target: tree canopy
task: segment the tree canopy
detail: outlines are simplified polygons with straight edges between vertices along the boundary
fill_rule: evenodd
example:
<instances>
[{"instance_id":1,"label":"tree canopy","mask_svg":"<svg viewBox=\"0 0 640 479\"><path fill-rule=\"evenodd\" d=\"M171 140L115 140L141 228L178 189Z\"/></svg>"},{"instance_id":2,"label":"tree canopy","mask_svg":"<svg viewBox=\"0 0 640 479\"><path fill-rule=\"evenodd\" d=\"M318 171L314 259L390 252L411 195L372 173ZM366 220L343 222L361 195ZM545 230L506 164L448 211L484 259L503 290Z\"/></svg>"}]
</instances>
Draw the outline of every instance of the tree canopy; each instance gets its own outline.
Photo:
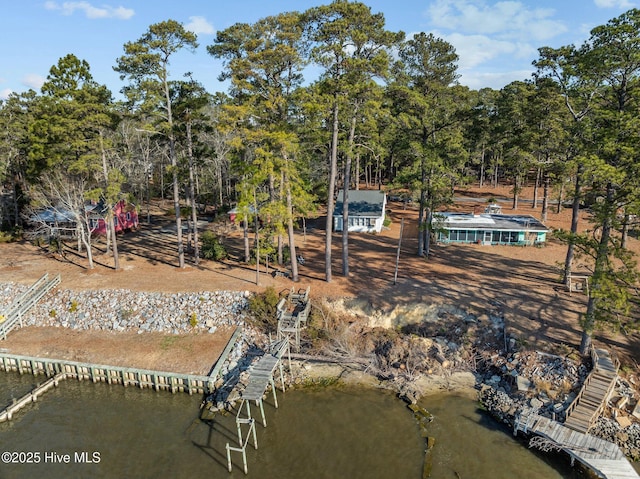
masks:
<instances>
[{"instance_id":1,"label":"tree canopy","mask_svg":"<svg viewBox=\"0 0 640 479\"><path fill-rule=\"evenodd\" d=\"M91 226L84 215L86 201L103 201L109 220L114 203L126 196L148 203L151 196L171 197L175 217L178 267L186 265L185 250L193 250L193 263L199 262L198 209L209 205L222 214L234 206L245 235L245 261L271 261L287 265L295 282L298 278L295 231L309 214L325 214L325 280L332 281L333 214L339 189L344 225L350 216L348 190L375 187L418 204L417 255L429 262L433 217L451 203L456 187L476 182L481 186L501 182L512 187L514 209L525 184L536 187L532 210L541 202L541 219L547 219L552 191L573 205L572 227L556 234L567 246L563 281L570 275L575 257L582 257L590 269L589 301L582 318L582 352L587 352L593 332L602 325L624 328L637 327L637 271L633 257L625 247L632 221L640 212L639 112L640 100L640 10L633 9L594 29L584 45L540 46L535 74L495 90L487 88L475 91L459 84L458 56L453 45L433 34L420 32L410 36L388 29L383 15L362 2L338 0L300 12L286 12L219 30L206 51L224 64L217 75L229 85L227 93L206 91L190 73L169 70L176 55L198 48L197 36L172 19L151 25L138 39L126 43L114 66L122 81L123 100L114 102L111 92L92 76L89 64L70 53L54 63L41 91L14 94L0 104L0 223L5 230L18 227L34 208L65 203L85 228L79 232L91 264ZM349 231L345 225L342 235L342 275L349 276ZM583 208L590 209L590 228L579 234L578 217ZM186 248L181 223L188 205L190 226ZM117 245L113 234L114 265L117 269Z\"/></svg>"}]
</instances>

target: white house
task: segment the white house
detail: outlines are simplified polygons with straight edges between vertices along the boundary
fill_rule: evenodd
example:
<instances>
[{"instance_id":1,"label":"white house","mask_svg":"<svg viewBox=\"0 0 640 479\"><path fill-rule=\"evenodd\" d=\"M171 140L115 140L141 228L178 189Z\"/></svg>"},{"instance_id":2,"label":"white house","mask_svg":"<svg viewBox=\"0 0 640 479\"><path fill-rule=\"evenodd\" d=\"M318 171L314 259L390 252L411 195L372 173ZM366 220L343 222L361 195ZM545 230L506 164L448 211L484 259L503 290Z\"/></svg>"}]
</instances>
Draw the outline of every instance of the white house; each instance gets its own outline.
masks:
<instances>
[{"instance_id":1,"label":"white house","mask_svg":"<svg viewBox=\"0 0 640 479\"><path fill-rule=\"evenodd\" d=\"M379 190L348 190L348 231L361 232L379 233L382 229L385 217L386 201L386 193ZM340 190L336 201L333 218L335 231L342 231L344 226L343 215L343 191Z\"/></svg>"}]
</instances>

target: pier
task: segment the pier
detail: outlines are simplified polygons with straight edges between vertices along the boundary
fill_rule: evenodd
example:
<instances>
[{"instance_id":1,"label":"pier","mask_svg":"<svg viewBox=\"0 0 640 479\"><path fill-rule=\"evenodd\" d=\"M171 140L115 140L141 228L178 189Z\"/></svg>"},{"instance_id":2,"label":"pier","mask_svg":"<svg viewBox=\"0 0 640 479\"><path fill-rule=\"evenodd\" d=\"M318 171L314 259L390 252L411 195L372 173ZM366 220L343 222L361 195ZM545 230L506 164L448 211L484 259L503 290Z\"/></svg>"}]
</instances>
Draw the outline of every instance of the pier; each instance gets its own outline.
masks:
<instances>
[{"instance_id":1,"label":"pier","mask_svg":"<svg viewBox=\"0 0 640 479\"><path fill-rule=\"evenodd\" d=\"M572 465L576 459L603 479L636 479L640 478L623 453L616 444L589 434L579 432L560 423L530 412L522 412L517 418L514 428L514 436L519 430L526 434L533 434L544 439L545 443L540 443L542 449L555 449L565 451L571 458Z\"/></svg>"},{"instance_id":2,"label":"pier","mask_svg":"<svg viewBox=\"0 0 640 479\"><path fill-rule=\"evenodd\" d=\"M285 391L282 360L285 355L290 353L289 337L272 342L268 352L260 358L257 362L249 371L249 381L241 396L241 402L236 415L236 423L238 438L238 445L234 446L226 442L227 465L230 473L233 469L231 451L242 453L243 469L246 475L248 471L246 451L249 440L253 438L254 449L258 448L255 417L252 417L251 405L252 401L258 406L261 416L263 428L267 426L263 403L263 398L269 385L271 385L275 407L278 408L275 382L274 377L275 372L279 369L282 391ZM291 359L289 354L289 369ZM242 433L245 427L246 432Z\"/></svg>"},{"instance_id":3,"label":"pier","mask_svg":"<svg viewBox=\"0 0 640 479\"><path fill-rule=\"evenodd\" d=\"M50 378L19 399L12 402L12 404L6 407L4 410L0 411L0 422L10 421L15 413L29 404L37 401L38 397L53 388L58 386L59 382L67 378L66 373L60 373L55 376Z\"/></svg>"},{"instance_id":4,"label":"pier","mask_svg":"<svg viewBox=\"0 0 640 479\"><path fill-rule=\"evenodd\" d=\"M593 364L593 368L577 397L567 409L564 423L541 416L529 410L522 411L516 417L514 427L514 435L520 432L537 436L532 439L532 444L543 450L562 450L570 456L572 465L576 459L603 479L636 479L640 477L617 445L611 442L589 434L588 431L601 413L613 389L617 377L618 363L606 350L593 348L591 352Z\"/></svg>"}]
</instances>

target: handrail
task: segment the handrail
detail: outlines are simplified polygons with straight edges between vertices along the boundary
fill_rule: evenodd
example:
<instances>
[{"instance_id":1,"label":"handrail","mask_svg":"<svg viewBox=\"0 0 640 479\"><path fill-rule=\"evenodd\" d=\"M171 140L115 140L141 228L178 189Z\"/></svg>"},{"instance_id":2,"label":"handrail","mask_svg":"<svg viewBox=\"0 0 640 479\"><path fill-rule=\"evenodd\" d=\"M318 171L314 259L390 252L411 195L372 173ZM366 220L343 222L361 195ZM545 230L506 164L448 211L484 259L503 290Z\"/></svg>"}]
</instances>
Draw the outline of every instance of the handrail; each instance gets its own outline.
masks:
<instances>
[{"instance_id":1,"label":"handrail","mask_svg":"<svg viewBox=\"0 0 640 479\"><path fill-rule=\"evenodd\" d=\"M596 349L592 344L591 346L590 355L592 359L593 367L589 374L585 380L580 391L576 397L565 411L564 413L565 417L565 422L567 421L572 413L578 405L593 377L599 369L599 357ZM598 416L604 407L604 401L594 412L589 421L589 426L593 426L594 418ZM619 363L618 359L609 354L609 356L617 371L619 367ZM606 398L608 397L616 382L612 380L608 387Z\"/></svg>"},{"instance_id":2,"label":"handrail","mask_svg":"<svg viewBox=\"0 0 640 479\"><path fill-rule=\"evenodd\" d=\"M21 321L22 316L30 309L47 293L61 282L60 274L56 275L53 279L48 280L48 273L46 273L32 285L17 299L12 302L3 314L5 319L0 324L0 336L6 340L6 334L10 332L18 321Z\"/></svg>"},{"instance_id":3,"label":"handrail","mask_svg":"<svg viewBox=\"0 0 640 479\"><path fill-rule=\"evenodd\" d=\"M565 411L565 423L573 411L577 406L584 393L594 374L595 368L589 373L582 386L580 391L576 397Z\"/></svg>"},{"instance_id":4,"label":"handrail","mask_svg":"<svg viewBox=\"0 0 640 479\"><path fill-rule=\"evenodd\" d=\"M210 372L208 376L213 379L217 379L223 364L231 352L236 343L238 337L242 333L242 329L237 326L234 332L228 342L225 348L219 357L217 361Z\"/></svg>"}]
</instances>

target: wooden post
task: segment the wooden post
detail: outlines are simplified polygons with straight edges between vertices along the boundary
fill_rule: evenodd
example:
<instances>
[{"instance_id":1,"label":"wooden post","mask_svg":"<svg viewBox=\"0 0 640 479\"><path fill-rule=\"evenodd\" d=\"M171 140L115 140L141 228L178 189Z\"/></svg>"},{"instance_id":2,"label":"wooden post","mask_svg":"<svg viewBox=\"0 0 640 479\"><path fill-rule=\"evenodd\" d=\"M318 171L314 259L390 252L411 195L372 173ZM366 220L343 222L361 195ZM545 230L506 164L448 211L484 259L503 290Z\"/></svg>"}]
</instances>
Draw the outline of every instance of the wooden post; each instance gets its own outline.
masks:
<instances>
[{"instance_id":1,"label":"wooden post","mask_svg":"<svg viewBox=\"0 0 640 479\"><path fill-rule=\"evenodd\" d=\"M228 470L231 474L232 470L231 455L229 443L226 443L227 460Z\"/></svg>"},{"instance_id":2,"label":"wooden post","mask_svg":"<svg viewBox=\"0 0 640 479\"><path fill-rule=\"evenodd\" d=\"M261 398L256 401L258 403L262 418L263 426L266 427L267 427L266 417L264 411L262 398ZM249 404L249 401L247 401L247 404Z\"/></svg>"},{"instance_id":3,"label":"wooden post","mask_svg":"<svg viewBox=\"0 0 640 479\"><path fill-rule=\"evenodd\" d=\"M401 220L400 232L399 236L395 267L394 278L393 284L396 285L397 281L399 262L401 247L402 238L404 225L404 216Z\"/></svg>"}]
</instances>

